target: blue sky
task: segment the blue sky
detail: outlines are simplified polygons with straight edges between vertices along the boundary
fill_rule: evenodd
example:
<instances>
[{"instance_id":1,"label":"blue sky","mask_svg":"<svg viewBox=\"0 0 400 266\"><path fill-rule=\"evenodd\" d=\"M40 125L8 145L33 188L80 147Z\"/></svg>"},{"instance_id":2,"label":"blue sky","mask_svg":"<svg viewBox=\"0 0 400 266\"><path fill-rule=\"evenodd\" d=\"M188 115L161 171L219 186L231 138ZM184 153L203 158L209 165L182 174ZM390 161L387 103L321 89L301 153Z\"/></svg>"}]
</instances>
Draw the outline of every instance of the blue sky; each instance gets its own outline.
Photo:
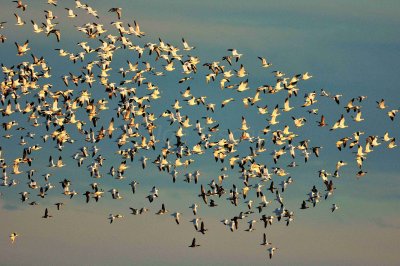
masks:
<instances>
[{"instance_id":1,"label":"blue sky","mask_svg":"<svg viewBox=\"0 0 400 266\"><path fill-rule=\"evenodd\" d=\"M301 158L297 160L301 166L290 171L296 182L284 194L290 208L295 211L296 221L287 228L282 222L266 230L268 237L279 249L271 263L279 265L336 265L340 264L363 265L395 265L400 258L396 248L400 226L398 149L388 150L381 145L369 154L364 167L368 174L360 180L355 179L356 168L352 151L339 152L333 145L336 140L358 130L366 131L366 135L382 135L387 131L399 140L399 121L390 122L385 112L377 109L374 101L384 98L392 109L399 108L397 75L400 68L399 1L224 1L218 1L113 1L89 1L90 5L99 10L101 21L107 28L115 16L107 12L110 7L122 7L125 24L137 19L146 35L142 40L135 40L140 44L157 41L159 37L171 44L179 45L182 37L197 48L192 53L200 57L202 63L220 60L228 48L235 48L244 55L241 61L249 72L250 87L274 83L272 70L281 70L289 76L308 71L314 77L300 84L301 91L298 98L290 101L296 107L292 113L281 115L281 126L287 124L295 131L290 115L307 117L308 123L295 133L311 140L312 146L323 145L321 157L304 165ZM129 264L152 265L160 263L171 265L203 265L207 263L213 265L264 265L267 261L267 251L259 245L263 231L259 223L255 232L249 233L240 230L232 234L218 220L231 217L240 211L222 199L217 202L222 206L214 209L201 205L200 212L210 230L204 237L195 232L188 221L192 219L189 207L193 202L200 203L198 186L180 181L173 185L168 174L158 172L153 166L143 171L136 159L130 166L123 181L115 181L108 175L99 181L104 189L118 188L124 197L122 201L111 200L109 193L99 204L84 204L82 195L71 201L62 197L60 187L54 190L36 207L21 204L17 193L26 190L26 175L17 176L21 184L11 189L0 187L2 224L0 246L6 255L1 261L6 265L41 264L88 265L125 265ZM75 52L79 50L75 43L86 39L75 31L73 25L81 25L89 21L82 11L77 11L78 17L72 22L66 18L64 7L74 7L74 1L60 1L60 7L51 7L43 3L28 3L28 9L23 13L14 9L15 5L9 1L1 1L2 21L7 21L6 28L0 31L9 38L0 48L0 61L6 65L18 63L14 41L19 43L29 39L32 51L37 55L43 55L53 68L51 82L58 88L64 88L60 76L69 70L79 74L80 64L75 65L57 56L55 48L63 48ZM344 111L343 106L353 97L365 94L369 98L362 103L365 120L362 124L352 123L347 115L349 129L331 132L316 127L317 116L310 116L301 107L304 93L323 88L334 94L343 94L342 103L339 107L330 99L319 98L318 107L332 125ZM73 186L81 195L93 180L85 169L75 167L77 163L69 157L81 146L91 147L75 133L76 144L66 147L62 153L67 165L60 173L47 168L48 155L58 156L53 143L42 144L39 136L31 144L40 143L44 148L32 166L41 173L54 172L51 182L55 184L64 177L73 180ZM323 169L333 172L336 162L342 158L350 164L341 171L341 178L335 181L336 189L334 198L304 212L297 209L313 184L321 185L316 171ZM238 100L212 116L221 122L221 132L232 129L238 137L241 118L242 113L255 133L267 124L252 108L244 109L239 98L250 94L234 95ZM187 86L176 83L181 74L173 73L167 77L153 78L162 92L161 104L152 104L152 112L159 113L168 108ZM52 9L59 18L62 40L58 45L54 39L34 34L29 20L44 21L43 9ZM218 103L232 95L232 91L220 90L218 83L206 86L203 67L191 84L194 96L207 95L209 101ZM196 157L196 163L179 172L200 170L202 184L218 176L221 165L215 164L209 154L204 158ZM120 158L113 154L116 144L108 142L97 144L107 159L103 172L120 162ZM178 227L170 216L158 217L154 215L163 201L171 211L182 211L185 222ZM2 138L1 145L8 158L20 156L20 147L16 148L15 141ZM47 220L41 219L43 208L61 200L66 203L64 210L58 213L52 206L53 219ZM120 80L116 73L129 55L125 52L116 53L111 79ZM161 198L151 205L144 198L155 183L160 189ZM278 101L282 105L283 95L264 95L260 105L267 104L272 109ZM151 207L151 212L141 216L130 216L128 207ZM174 133L167 123L161 121L156 133L164 138ZM134 178L140 181L138 195L132 196L127 185ZM123 213L125 218L109 226L107 218L110 213ZM266 70L260 68L257 56L264 56L274 64ZM14 12L24 16L28 24L21 28L15 26ZM241 182L236 171L230 171L226 185ZM15 245L10 245L8 236L13 230L22 234ZM207 114L186 106L184 110L191 118ZM269 151L259 159L272 168L273 162L268 154L276 147L269 147ZM202 247L193 250L186 248L195 235ZM103 111L100 122L105 124L110 120L112 113ZM341 206L333 215L329 209L333 202ZM95 98L105 97L94 89L90 90ZM14 118L24 124L25 118L17 113ZM292 160L284 157L280 162L283 166ZM195 144L196 139L188 138L188 143ZM41 136L45 132L39 129L36 135ZM100 44L89 39L91 46ZM19 137L19 132L13 130L14 137ZM247 145L240 151L248 153Z\"/></svg>"}]
</instances>

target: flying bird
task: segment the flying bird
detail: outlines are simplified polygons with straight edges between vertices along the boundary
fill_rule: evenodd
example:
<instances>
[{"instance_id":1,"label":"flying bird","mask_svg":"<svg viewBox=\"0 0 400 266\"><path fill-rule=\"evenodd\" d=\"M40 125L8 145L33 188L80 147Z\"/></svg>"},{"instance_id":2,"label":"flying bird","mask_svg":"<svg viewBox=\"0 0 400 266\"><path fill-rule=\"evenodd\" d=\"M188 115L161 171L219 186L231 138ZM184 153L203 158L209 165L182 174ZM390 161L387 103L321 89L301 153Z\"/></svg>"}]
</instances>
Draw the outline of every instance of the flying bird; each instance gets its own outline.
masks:
<instances>
[{"instance_id":1,"label":"flying bird","mask_svg":"<svg viewBox=\"0 0 400 266\"><path fill-rule=\"evenodd\" d=\"M18 51L17 55L20 56L25 55L28 50L29 52L30 48L28 47L29 43L29 40L27 40L23 45L19 45L19 44L15 42L15 44L17 47L17 51Z\"/></svg>"},{"instance_id":2,"label":"flying bird","mask_svg":"<svg viewBox=\"0 0 400 266\"><path fill-rule=\"evenodd\" d=\"M194 248L200 246L199 244L196 244L196 238L193 238L191 245L188 247Z\"/></svg>"},{"instance_id":3,"label":"flying bird","mask_svg":"<svg viewBox=\"0 0 400 266\"><path fill-rule=\"evenodd\" d=\"M19 238L19 234L15 232L14 232L10 234L10 239L12 244L14 244L15 241L18 236Z\"/></svg>"},{"instance_id":4,"label":"flying bird","mask_svg":"<svg viewBox=\"0 0 400 266\"><path fill-rule=\"evenodd\" d=\"M112 12L116 13L119 20L121 19L122 13L122 8L112 8L108 10L108 12Z\"/></svg>"},{"instance_id":5,"label":"flying bird","mask_svg":"<svg viewBox=\"0 0 400 266\"><path fill-rule=\"evenodd\" d=\"M48 208L46 208L45 211L44 216L43 214L42 218L50 218L53 216L49 215Z\"/></svg>"}]
</instances>

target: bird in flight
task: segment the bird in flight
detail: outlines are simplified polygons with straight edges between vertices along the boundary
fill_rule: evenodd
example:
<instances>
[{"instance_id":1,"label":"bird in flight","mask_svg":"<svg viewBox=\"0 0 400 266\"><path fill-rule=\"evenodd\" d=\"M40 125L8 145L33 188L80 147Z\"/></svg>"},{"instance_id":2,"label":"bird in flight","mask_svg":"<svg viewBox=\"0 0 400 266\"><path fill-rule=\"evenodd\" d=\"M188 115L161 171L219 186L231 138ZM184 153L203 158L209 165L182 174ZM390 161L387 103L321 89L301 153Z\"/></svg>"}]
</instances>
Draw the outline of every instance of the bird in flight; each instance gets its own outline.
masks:
<instances>
[{"instance_id":1,"label":"bird in flight","mask_svg":"<svg viewBox=\"0 0 400 266\"><path fill-rule=\"evenodd\" d=\"M196 238L193 238L191 245L189 247L193 248L197 247L201 246L200 245L196 243Z\"/></svg>"},{"instance_id":2,"label":"bird in flight","mask_svg":"<svg viewBox=\"0 0 400 266\"><path fill-rule=\"evenodd\" d=\"M14 232L10 234L10 239L12 244L14 244L15 241L18 236L19 238L19 234L15 232Z\"/></svg>"}]
</instances>

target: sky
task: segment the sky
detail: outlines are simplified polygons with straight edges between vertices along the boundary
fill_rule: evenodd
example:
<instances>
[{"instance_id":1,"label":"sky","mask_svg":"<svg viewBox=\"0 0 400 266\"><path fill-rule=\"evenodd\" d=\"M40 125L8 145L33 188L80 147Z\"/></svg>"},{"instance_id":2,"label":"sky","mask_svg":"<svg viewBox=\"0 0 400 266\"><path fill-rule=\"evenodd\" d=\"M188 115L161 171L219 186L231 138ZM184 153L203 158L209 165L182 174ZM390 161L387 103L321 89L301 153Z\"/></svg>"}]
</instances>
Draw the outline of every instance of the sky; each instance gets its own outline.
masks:
<instances>
[{"instance_id":1,"label":"sky","mask_svg":"<svg viewBox=\"0 0 400 266\"><path fill-rule=\"evenodd\" d=\"M378 110L375 102L383 98L391 109L399 108L397 75L400 68L399 1L393 1L227 1L112 1L87 1L99 12L100 20L106 27L117 18L107 10L112 7L123 7L122 19L127 23L137 20L146 35L142 40L134 39L139 45L160 39L179 47L182 36L197 49L190 51L204 62L220 61L230 47L244 54L240 62L247 68L250 88L274 83L273 70L284 71L288 76L308 72L314 77L300 83L299 97L292 99L293 112L280 116L281 125L287 125L304 139L310 139L312 146L323 146L320 158L313 158L305 165L301 156L296 161L301 165L289 171L295 181L284 195L288 208L295 211L295 221L288 227L279 222L266 230L258 222L254 233L242 231L248 225L243 220L240 230L232 233L219 221L238 214L239 210L222 198L217 208L207 208L198 196L200 186L183 182L182 173L200 169L201 183L206 184L219 175L221 164L215 163L210 155L195 158L195 163L181 170L177 184L172 184L171 177L152 166L142 170L137 159L129 165L124 180L118 181L106 174L110 166L119 164L121 160L115 153L115 143L105 142L97 145L106 159L103 178L98 180L104 190L119 188L124 200L112 200L109 193L98 204L85 202L81 194L70 200L62 196L59 186L40 202L34 190L31 197L41 205L31 206L20 202L18 193L26 190L26 174L11 177L19 180L21 184L10 188L1 187L0 210L1 221L0 246L3 252L2 265L133 265L153 265L161 263L168 265L263 265L267 263L276 265L396 265L400 259L397 244L400 233L399 150L387 150L383 144L370 153L363 169L369 173L357 180L353 150L339 152L334 145L337 140L358 130L365 131L365 135L382 135L386 132L399 139L399 121L391 122L384 111ZM79 52L77 43L84 40L94 47L100 44L76 32L74 27L95 20L78 11L76 20L67 19L64 7L73 8L74 1L61 1L58 7L47 6L44 1L27 1L28 7L24 13L15 9L16 3L1 0L1 20L8 22L0 34L7 35L7 41L0 45L0 62L8 66L30 59L29 55L17 58L14 42L22 43L29 38L31 50L36 56L44 56L51 67L54 90L65 89L60 76L68 72L79 73L82 63L73 64L58 56L56 48ZM37 171L35 178L43 184L42 173L52 173L51 182L56 185L64 178L72 180L72 187L82 194L94 180L85 168L78 168L71 156L82 146L92 147L74 132L75 145L67 145L61 154L67 166L58 171L48 168L48 157L60 155L52 142L42 143L40 137L46 131L38 127L35 138L30 144L40 143L43 148L32 165ZM340 107L332 99L318 98L318 107L331 126L344 112L343 106L352 98L362 95L369 96L362 104L365 121L358 124L352 123L350 115L346 115L350 128L333 132L315 127L319 116L311 116L300 106L304 101L304 93L314 91L319 92L322 88L334 94L343 94ZM211 116L221 123L219 138L230 128L238 138L242 114L246 117L251 133L257 134L267 123L254 108L244 108L239 98L253 93L234 96L237 100ZM314 184L321 186L317 171L324 168L332 173L338 160L349 162L335 182L335 196L306 211L299 210L301 202ZM167 109L186 87L177 83L182 74L174 72L165 77L150 77L162 90L162 99L150 110L157 115ZM218 103L232 95L232 91L219 89L218 83L206 85L205 70L202 66L200 72L191 83L194 96L207 95L209 101ZM44 9L52 9L57 16L62 35L61 42L57 43L54 37L34 34L29 20L44 21ZM1 138L0 146L8 160L21 156L21 147L16 143L22 133L13 129L14 139ZM194 231L190 221L193 217L189 207L194 201L200 205L199 211L209 230L204 236ZM119 82L118 69L127 59L136 60L133 54L122 50L115 53L111 79ZM171 212L182 211L182 224L177 226L170 215L160 216L154 215L164 201ZM176 128L161 120L155 134L160 139L172 138ZM270 241L279 249L273 259L269 261L267 249L261 246L262 232L266 232ZM286 96L266 94L260 104L271 108L282 101ZM184 110L193 122L210 113L185 106ZM154 184L160 189L160 198L150 205L145 198ZM228 170L227 187L242 183L236 170ZM129 207L144 207L152 209L149 213L139 216L129 215ZM307 118L307 125L296 130L290 116ZM268 146L268 153L259 158L270 167L274 166L270 154L276 147ZM107 218L110 213L122 213L125 217L110 225ZM266 57L274 65L266 70L261 68L258 56ZM128 185L134 179L140 182L138 193L132 196ZM22 15L28 24L23 27L16 27L14 13ZM100 124L107 124L114 112L102 112ZM90 91L96 100L105 97L95 85ZM12 118L28 128L25 116L14 114ZM45 205L50 209L53 219L41 219ZM8 236L15 231L21 235L12 246ZM194 249L187 248L194 236L201 246ZM56 211L53 203L63 201L65 205L62 211ZM330 208L334 202L341 208L332 214ZM290 158L282 158L280 162L283 167L291 162ZM193 145L198 141L188 134L187 142ZM244 145L239 152L248 154L248 145ZM153 158L156 153L147 150L146 156ZM109 105L115 107L117 100L111 100ZM21 101L34 99L31 94ZM11 119L2 117L1 122Z\"/></svg>"}]
</instances>

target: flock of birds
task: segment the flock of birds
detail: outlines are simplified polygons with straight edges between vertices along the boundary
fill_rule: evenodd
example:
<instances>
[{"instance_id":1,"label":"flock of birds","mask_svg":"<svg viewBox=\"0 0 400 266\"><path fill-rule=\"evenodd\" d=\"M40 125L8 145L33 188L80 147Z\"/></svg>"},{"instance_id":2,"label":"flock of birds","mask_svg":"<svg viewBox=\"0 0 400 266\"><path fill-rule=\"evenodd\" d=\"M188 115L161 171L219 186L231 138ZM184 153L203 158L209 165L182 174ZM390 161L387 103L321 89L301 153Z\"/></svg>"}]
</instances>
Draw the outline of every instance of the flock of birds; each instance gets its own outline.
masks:
<instances>
[{"instance_id":1,"label":"flock of birds","mask_svg":"<svg viewBox=\"0 0 400 266\"><path fill-rule=\"evenodd\" d=\"M280 71L272 71L275 78L273 84L254 87L249 86L249 73L241 62L243 54L235 49L228 49L220 61L200 63L200 58L190 54L196 49L183 39L181 45L176 46L161 40L140 44L146 33L142 31L137 21L124 25L122 8L110 8L109 13L116 18L109 28L102 24L98 12L86 3L76 0L74 7L62 9L55 0L48 0L49 9L44 12L44 22L31 21L34 33L48 36L52 46L61 43L64 37L59 27L59 16L73 20L82 15L94 21L74 28L89 40L78 42L79 52L70 52L61 48L55 49L64 64L83 65L82 69L62 75L63 86L53 86L52 68L44 57L37 57L30 48L30 42L15 43L17 56L23 61L13 65L2 65L1 97L2 137L14 140L13 149L21 147L20 158L7 158L7 150L0 147L0 160L2 171L2 190L15 186L21 189L19 196L23 204L36 205L54 189L60 189L66 198L80 198L87 203L100 201L108 193L102 187L102 178L115 177L116 182L123 179L132 162L138 160L144 170L150 161L158 170L171 176L173 183L183 180L198 187L198 202L191 205L194 229L204 235L209 230L200 215L199 207L223 208L221 198L240 209L239 214L221 221L231 232L239 230L240 224L248 221L244 231L253 232L257 222L262 222L264 228L282 220L289 227L296 214L286 206L283 195L294 180L287 170L300 164L294 159L300 154L305 162L319 157L323 147L311 145L311 140L301 138L295 131L316 117L317 123L311 126L330 129L322 134L346 128L363 121L361 104L368 97L362 96L351 99L344 106L344 112L338 114L334 122L327 122L326 115L319 114L318 101L323 98L330 99L342 107L342 95L334 95L325 90L306 92L302 106L291 106L291 100L300 94L299 84L313 77L308 73L289 76ZM336 141L336 148L342 151L347 148L355 151L354 159L359 169L355 176L361 177L367 174L362 165L368 154L384 142L389 150L396 147L395 138L387 133L380 137L357 131ZM309 190L307 197L299 201L299 209L304 210L334 196L336 181L347 162L339 160L332 174L325 170L319 170L320 181ZM89 176L94 180L87 189L75 190L72 179L63 178L52 183L48 169L58 170L62 173L65 166L63 148L69 145L77 151L72 155L78 167L87 167ZM226 133L220 132L224 122L215 120L213 114L230 108L230 103L241 99L246 110L254 109L265 123L261 132L250 131L251 126L240 110L230 110L239 116L238 130L228 129ZM205 71L205 83L231 95L219 103L206 96L196 96L199 92L190 87L190 81L199 77L201 71ZM166 75L178 75L177 85L186 88L181 93L181 98L170 103L162 101L162 84L154 82ZM200 156L208 156L221 165L221 173L216 177L202 177L202 171L184 172ZM105 170L103 166L107 156L99 151L98 144L107 141L113 143L121 162ZM48 165L39 165L34 169L36 156L40 156L42 147L38 142L39 137L44 142L53 141L55 146ZM17 27L27 27L29 4L17 0L15 14ZM291 116L294 124L281 126L279 116L298 108L306 110L311 118ZM120 50L126 59L117 74L111 74L114 55ZM376 105L393 121L399 109L390 109L383 98ZM180 225L183 211L171 213L163 203L155 215L172 214L176 224ZM174 134L163 139L156 137L157 127L166 122ZM271 108L265 104L265 95L284 95L285 100L276 104ZM262 246L266 247L270 259L278 248L268 241L264 232L260 237ZM155 184L146 197L150 204L161 199L162 195ZM226 188L228 170L238 172L238 183ZM49 206L43 209L43 219L48 219L56 215ZM149 211L147 207L131 208L132 215L141 215ZM132 179L129 184L134 195L140 189L138 180ZM270 69L273 65L262 57L258 57L262 69ZM125 216L119 213L111 213L108 218L111 224ZM108 191L113 199L123 199L117 188ZM151 105L164 106L164 112L153 114ZM78 135L87 145L77 147L73 134ZM292 162L285 167L280 164L281 157L292 158ZM14 117L22 117L28 121L28 126L22 127ZM196 114L207 114L197 119L184 113L189 109ZM188 247L194 248L201 246L195 236ZM9 238L13 244L19 234L13 231ZM265 165L260 158L262 154L271 160ZM59 211L65 203L60 201L54 204ZM7 27L11 22L0 22L0 29ZM153 151L158 155L149 159L147 151ZM278 205L272 212L266 213L274 202ZM7 37L0 32L0 41L7 42ZM113 116L104 123L103 113ZM239 152L241 146L248 147L248 152ZM333 202L331 212L340 207ZM36 135L42 130L47 132L41 136ZM236 120L231 113L229 119ZM39 181L39 170L43 175Z\"/></svg>"}]
</instances>

